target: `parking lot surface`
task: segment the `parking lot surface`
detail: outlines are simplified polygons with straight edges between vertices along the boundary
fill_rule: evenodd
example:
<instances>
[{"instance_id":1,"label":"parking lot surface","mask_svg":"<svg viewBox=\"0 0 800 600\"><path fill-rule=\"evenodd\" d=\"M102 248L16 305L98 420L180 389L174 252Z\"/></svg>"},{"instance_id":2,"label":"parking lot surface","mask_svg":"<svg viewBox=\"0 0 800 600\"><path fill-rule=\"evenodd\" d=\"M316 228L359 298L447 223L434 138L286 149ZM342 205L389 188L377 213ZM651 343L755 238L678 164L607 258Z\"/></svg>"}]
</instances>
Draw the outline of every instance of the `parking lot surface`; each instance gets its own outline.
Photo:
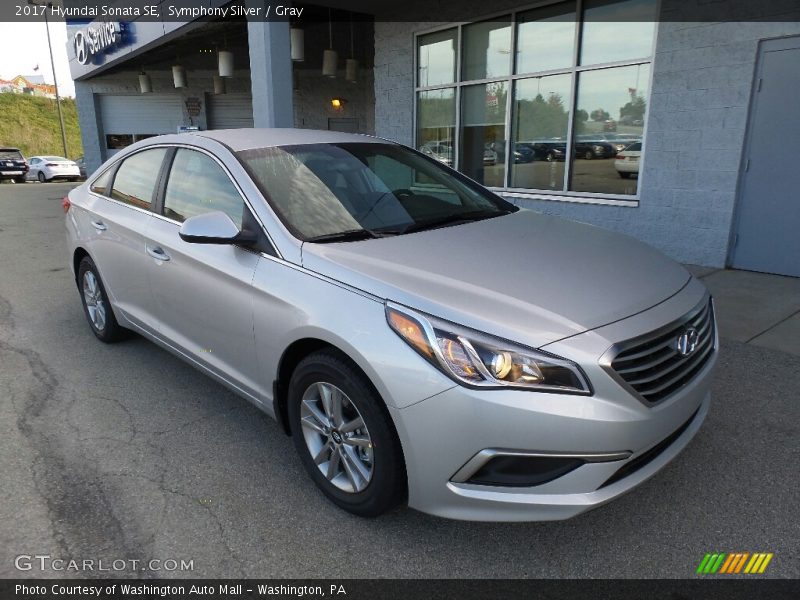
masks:
<instances>
[{"instance_id":1,"label":"parking lot surface","mask_svg":"<svg viewBox=\"0 0 800 600\"><path fill-rule=\"evenodd\" d=\"M0 577L84 576L305 577L361 578L366 577L691 577L706 552L773 552L775 556L764 577L800 577L800 528L797 517L800 494L800 356L726 336L724 327L712 407L706 423L690 446L664 470L627 496L567 522L499 524L446 521L405 508L368 521L342 512L322 497L303 470L291 442L271 419L208 378L139 336L115 346L97 342L85 321L77 290L68 268L61 201L70 184L0 185L0 571ZM143 571L139 568L107 573L16 569L15 557L35 554L67 559L192 561L193 571Z\"/></svg>"}]
</instances>

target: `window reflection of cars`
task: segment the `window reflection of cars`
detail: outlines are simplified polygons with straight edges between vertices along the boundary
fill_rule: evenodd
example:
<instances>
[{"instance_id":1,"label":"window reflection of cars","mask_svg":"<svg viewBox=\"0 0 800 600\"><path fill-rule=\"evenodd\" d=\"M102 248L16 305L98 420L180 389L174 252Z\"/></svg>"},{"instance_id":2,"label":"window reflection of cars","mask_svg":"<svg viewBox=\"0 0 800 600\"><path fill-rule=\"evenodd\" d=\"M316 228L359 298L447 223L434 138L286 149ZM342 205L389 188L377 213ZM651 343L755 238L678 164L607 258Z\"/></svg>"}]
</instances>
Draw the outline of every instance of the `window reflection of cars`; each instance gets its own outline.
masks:
<instances>
[{"instance_id":1,"label":"window reflection of cars","mask_svg":"<svg viewBox=\"0 0 800 600\"><path fill-rule=\"evenodd\" d=\"M634 175L638 176L642 142L635 142L627 147L617 155L614 164L616 170L621 177L626 179Z\"/></svg>"},{"instance_id":2,"label":"window reflection of cars","mask_svg":"<svg viewBox=\"0 0 800 600\"><path fill-rule=\"evenodd\" d=\"M435 142L429 142L420 147L421 152L449 166L453 167L453 152L452 147L449 143Z\"/></svg>"},{"instance_id":3,"label":"window reflection of cars","mask_svg":"<svg viewBox=\"0 0 800 600\"><path fill-rule=\"evenodd\" d=\"M498 163L498 153L492 148L490 144L487 144L484 149L483 162L484 166L492 166Z\"/></svg>"},{"instance_id":4,"label":"window reflection of cars","mask_svg":"<svg viewBox=\"0 0 800 600\"><path fill-rule=\"evenodd\" d=\"M588 160L599 158L610 158L616 154L616 148L610 143L601 138L600 135L578 135L574 145L574 150L575 154L578 158L582 158Z\"/></svg>"}]
</instances>

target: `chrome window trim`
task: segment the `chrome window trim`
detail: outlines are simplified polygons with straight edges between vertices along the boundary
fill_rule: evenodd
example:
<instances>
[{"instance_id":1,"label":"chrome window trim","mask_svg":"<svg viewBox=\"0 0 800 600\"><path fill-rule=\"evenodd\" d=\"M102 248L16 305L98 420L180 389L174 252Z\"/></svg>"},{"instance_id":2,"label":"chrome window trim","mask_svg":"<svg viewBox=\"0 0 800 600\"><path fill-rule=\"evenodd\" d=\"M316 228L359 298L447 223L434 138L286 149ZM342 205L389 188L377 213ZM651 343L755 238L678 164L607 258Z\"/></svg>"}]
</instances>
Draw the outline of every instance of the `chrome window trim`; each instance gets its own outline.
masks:
<instances>
[{"instance_id":1,"label":"chrome window trim","mask_svg":"<svg viewBox=\"0 0 800 600\"><path fill-rule=\"evenodd\" d=\"M588 463L612 462L625 460L632 455L632 451L623 451L600 453L566 453L525 451L496 448L487 448L477 453L450 478L451 483L465 483L487 463L492 459L499 456L508 456L524 458L557 458L578 459Z\"/></svg>"},{"instance_id":2,"label":"chrome window trim","mask_svg":"<svg viewBox=\"0 0 800 600\"><path fill-rule=\"evenodd\" d=\"M650 332L615 343L601 356L598 362L602 369L626 391L646 406L652 408L667 400L669 396L654 402L649 401L636 391L611 365L619 353L631 347L661 336L685 324L693 319L710 305L712 323L714 328L712 344L709 351L711 355L718 350L719 342L719 336L713 299L707 291L700 302L683 316ZM702 369L708 368L708 363ZM696 379L699 374L691 379Z\"/></svg>"},{"instance_id":3,"label":"chrome window trim","mask_svg":"<svg viewBox=\"0 0 800 600\"><path fill-rule=\"evenodd\" d=\"M460 163L460 122L461 88L466 85L474 85L499 82L509 82L508 97L513 94L517 80L544 77L549 75L566 74L571 75L567 140L567 157L572 155L574 115L578 91L578 75L582 72L646 64L650 66L648 80L648 107L643 124L640 168L635 195L609 194L597 192L580 192L569 189L572 173L571 159L566 160L562 190L526 188L488 188L497 193L502 193L508 190L521 198L627 207L638 207L642 199L642 190L645 179L646 141L650 116L649 104L652 96L655 56L660 27L659 21L653 22L654 30L649 56L587 65L580 64L580 53L582 42L582 28L585 0L575 0L575 39L572 64L566 68L522 73L513 73L516 66L516 48L512 45L511 53L512 67L511 74L507 76L466 81L461 78L462 32L464 26L509 15L512 32L512 44L516 43L517 36L516 31L519 24L518 15L535 9L564 3L569 0L550 0L485 14L468 21L448 22L444 24L412 32L412 74L413 78L412 127L412 147L418 148L418 92L453 88L456 103L453 168L459 171ZM418 37L455 28L456 67L455 82L426 86L418 86L419 64ZM508 147L513 126L513 113L507 111L506 115ZM661 14L662 0L655 0L656 19ZM505 181L510 184L510 168L506 168ZM506 161L510 160L506 151Z\"/></svg>"}]
</instances>

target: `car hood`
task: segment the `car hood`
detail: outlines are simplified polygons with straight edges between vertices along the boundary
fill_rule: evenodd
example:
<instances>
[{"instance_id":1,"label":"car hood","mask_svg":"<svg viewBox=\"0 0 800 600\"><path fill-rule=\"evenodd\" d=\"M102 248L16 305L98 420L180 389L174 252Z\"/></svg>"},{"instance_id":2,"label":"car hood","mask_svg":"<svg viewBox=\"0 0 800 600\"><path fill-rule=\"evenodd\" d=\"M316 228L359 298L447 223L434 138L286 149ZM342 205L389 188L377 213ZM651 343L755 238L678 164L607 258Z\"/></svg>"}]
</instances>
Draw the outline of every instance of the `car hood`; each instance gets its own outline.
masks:
<instances>
[{"instance_id":1,"label":"car hood","mask_svg":"<svg viewBox=\"0 0 800 600\"><path fill-rule=\"evenodd\" d=\"M302 259L303 267L374 295L469 327L537 347L622 319L656 305L679 291L692 276L680 265L633 238L592 226L522 209L508 215L462 225L385 238L333 244L303 243Z\"/></svg>"}]
</instances>

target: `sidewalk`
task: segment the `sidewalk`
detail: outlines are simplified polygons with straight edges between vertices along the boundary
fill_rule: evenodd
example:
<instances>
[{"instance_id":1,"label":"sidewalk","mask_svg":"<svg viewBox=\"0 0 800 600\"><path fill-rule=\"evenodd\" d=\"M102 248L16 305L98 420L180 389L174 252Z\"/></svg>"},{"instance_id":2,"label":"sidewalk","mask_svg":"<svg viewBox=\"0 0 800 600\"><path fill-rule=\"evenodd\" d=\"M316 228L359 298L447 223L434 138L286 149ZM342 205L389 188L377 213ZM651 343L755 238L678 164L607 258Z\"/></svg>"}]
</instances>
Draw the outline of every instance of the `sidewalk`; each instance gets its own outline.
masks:
<instances>
[{"instance_id":1,"label":"sidewalk","mask_svg":"<svg viewBox=\"0 0 800 600\"><path fill-rule=\"evenodd\" d=\"M745 271L715 269L690 265L686 265L691 272L704 281L714 297L718 323L721 337L800 356L800 278L796 278Z\"/></svg>"}]
</instances>

